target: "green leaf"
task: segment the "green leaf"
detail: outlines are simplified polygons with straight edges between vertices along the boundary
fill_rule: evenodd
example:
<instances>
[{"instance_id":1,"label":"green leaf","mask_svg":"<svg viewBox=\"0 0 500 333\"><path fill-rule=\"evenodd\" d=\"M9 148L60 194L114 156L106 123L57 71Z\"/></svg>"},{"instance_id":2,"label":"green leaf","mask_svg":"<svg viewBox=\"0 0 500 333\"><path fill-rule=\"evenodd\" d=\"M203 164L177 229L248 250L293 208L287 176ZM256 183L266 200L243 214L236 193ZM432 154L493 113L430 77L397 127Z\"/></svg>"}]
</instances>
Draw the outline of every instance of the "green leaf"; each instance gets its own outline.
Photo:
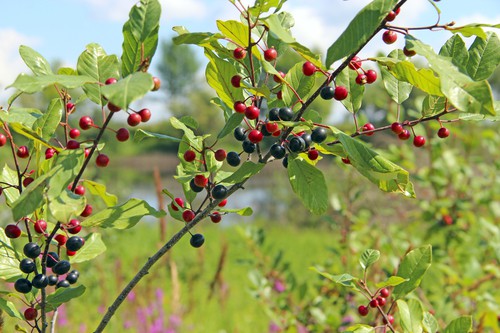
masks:
<instances>
[{"instance_id":1,"label":"green leaf","mask_svg":"<svg viewBox=\"0 0 500 333\"><path fill-rule=\"evenodd\" d=\"M464 316L457 318L450 322L443 332L444 333L468 333L473 331L472 324L472 318L469 316Z\"/></svg>"},{"instance_id":2,"label":"green leaf","mask_svg":"<svg viewBox=\"0 0 500 333\"><path fill-rule=\"evenodd\" d=\"M92 77L97 82L104 83L109 78L120 78L120 73L119 71L120 67L118 59L115 55L107 56L105 51L100 45L93 43L86 46L86 49L78 58L77 66L78 74ZM99 105L105 104L102 98L102 84L85 84L83 89L89 99Z\"/></svg>"},{"instance_id":3,"label":"green leaf","mask_svg":"<svg viewBox=\"0 0 500 333\"><path fill-rule=\"evenodd\" d=\"M242 23L234 20L230 20L226 21L217 20L216 23L218 28L228 39L233 41L237 44L245 47L248 43L248 39L249 33L248 25Z\"/></svg>"},{"instance_id":4,"label":"green leaf","mask_svg":"<svg viewBox=\"0 0 500 333\"><path fill-rule=\"evenodd\" d=\"M0 297L0 314L2 311L11 317L16 318L21 320L25 320L24 316L17 309L15 305L11 302L2 297L1 299Z\"/></svg>"},{"instance_id":5,"label":"green leaf","mask_svg":"<svg viewBox=\"0 0 500 333\"><path fill-rule=\"evenodd\" d=\"M41 138L46 141L50 140L58 127L61 121L64 108L61 98L54 98L51 102L47 110L43 115L34 122L33 127L33 131L40 133Z\"/></svg>"},{"instance_id":6,"label":"green leaf","mask_svg":"<svg viewBox=\"0 0 500 333\"><path fill-rule=\"evenodd\" d=\"M106 205L107 207L111 207L117 205L118 201L118 199L115 195L111 194L106 191L106 186L102 184L89 180L84 180L83 182L83 186L88 190L90 194L100 197Z\"/></svg>"},{"instance_id":7,"label":"green leaf","mask_svg":"<svg viewBox=\"0 0 500 333\"><path fill-rule=\"evenodd\" d=\"M260 14L268 12L271 8L275 8L274 12L276 12L280 10L283 5L287 0L256 0L254 6L250 7L249 9L249 13L254 16L260 16ZM234 0L229 0L234 3Z\"/></svg>"},{"instance_id":8,"label":"green leaf","mask_svg":"<svg viewBox=\"0 0 500 333\"><path fill-rule=\"evenodd\" d=\"M470 113L477 113L494 115L493 98L490 85L487 81L474 81L469 77L458 70L447 58L437 55L432 48L407 34L406 41L409 49L414 49L420 55L425 57L434 71L439 75L441 84L440 88L442 92L448 99L458 110Z\"/></svg>"},{"instance_id":9,"label":"green leaf","mask_svg":"<svg viewBox=\"0 0 500 333\"><path fill-rule=\"evenodd\" d=\"M99 226L103 228L128 229L134 226L145 216L151 216L159 218L165 215L165 211L158 211L149 205L146 201L133 198L121 205L107 208L89 217L81 223L82 226L89 227Z\"/></svg>"},{"instance_id":10,"label":"green leaf","mask_svg":"<svg viewBox=\"0 0 500 333\"><path fill-rule=\"evenodd\" d=\"M393 101L398 104L402 104L403 102L409 98L411 92L413 87L410 83L399 80L393 75L384 67L380 67L381 72L384 86L387 92ZM387 57L403 60L406 58L402 50L397 49L391 52Z\"/></svg>"},{"instance_id":11,"label":"green leaf","mask_svg":"<svg viewBox=\"0 0 500 333\"><path fill-rule=\"evenodd\" d=\"M476 81L484 80L489 78L498 66L500 62L500 52L497 51L500 49L500 41L498 37L495 33L489 32L484 39L477 37L469 48L469 56L467 64L467 72L472 79Z\"/></svg>"},{"instance_id":12,"label":"green leaf","mask_svg":"<svg viewBox=\"0 0 500 333\"><path fill-rule=\"evenodd\" d=\"M143 65L149 65L157 47L158 41L159 22L161 14L161 6L158 0L142 0L134 6L133 6L129 14L129 20L123 25L123 34L124 40L122 46L122 76L125 77L137 71L141 70ZM143 63L144 60L148 63Z\"/></svg>"},{"instance_id":13,"label":"green leaf","mask_svg":"<svg viewBox=\"0 0 500 333\"><path fill-rule=\"evenodd\" d=\"M215 42L219 39L223 39L224 35L217 33L216 34L208 32L200 33L190 33L185 27L181 26L174 26L172 29L180 35L172 39L176 45L187 44L192 44L201 46L207 48L212 49L211 44Z\"/></svg>"},{"instance_id":14,"label":"green leaf","mask_svg":"<svg viewBox=\"0 0 500 333\"><path fill-rule=\"evenodd\" d=\"M230 213L234 213L241 216L251 216L253 213L253 211L251 207L244 207L246 208L234 209L230 209L222 208L218 211L221 212Z\"/></svg>"},{"instance_id":15,"label":"green leaf","mask_svg":"<svg viewBox=\"0 0 500 333\"><path fill-rule=\"evenodd\" d=\"M221 100L227 105L233 105L235 101L240 101L244 100L243 92L243 88L236 88L231 85L231 77L237 74L235 66L231 63L216 56L216 54L209 50L205 49L205 56L209 59L209 63L207 65L205 75L206 75L207 83L214 89Z\"/></svg>"},{"instance_id":16,"label":"green leaf","mask_svg":"<svg viewBox=\"0 0 500 333\"><path fill-rule=\"evenodd\" d=\"M12 247L10 239L7 237L3 228L0 228L0 279L9 280L13 278L19 277L23 274L19 268L19 260L16 255L14 248Z\"/></svg>"},{"instance_id":17,"label":"green leaf","mask_svg":"<svg viewBox=\"0 0 500 333\"><path fill-rule=\"evenodd\" d=\"M434 333L438 332L439 328L439 327L438 323L436 319L431 313L425 311L424 316L424 317L422 321L422 325L426 333Z\"/></svg>"},{"instance_id":18,"label":"green leaf","mask_svg":"<svg viewBox=\"0 0 500 333\"><path fill-rule=\"evenodd\" d=\"M50 65L46 59L40 54L36 51L29 47L22 44L19 48L19 52L22 58L25 63L32 71L36 76L48 75L53 74Z\"/></svg>"},{"instance_id":19,"label":"green leaf","mask_svg":"<svg viewBox=\"0 0 500 333\"><path fill-rule=\"evenodd\" d=\"M56 164L57 172L50 179L48 183L47 198L50 200L56 199L61 193L65 191L74 180L83 165L85 157L83 149L78 149L74 150L62 150L57 156Z\"/></svg>"},{"instance_id":20,"label":"green leaf","mask_svg":"<svg viewBox=\"0 0 500 333\"><path fill-rule=\"evenodd\" d=\"M302 100L306 100L310 94L314 86L315 82L314 76L305 76L302 72L302 63L297 63L288 71L285 77L285 81L291 86L291 88L287 85L284 85L282 90L283 102L284 104L289 106L294 105L299 101L292 89L293 88L297 94Z\"/></svg>"},{"instance_id":21,"label":"green leaf","mask_svg":"<svg viewBox=\"0 0 500 333\"><path fill-rule=\"evenodd\" d=\"M408 281L409 280L398 276L391 276L385 281L380 282L376 284L376 287L379 288L391 287L396 286L404 282Z\"/></svg>"},{"instance_id":22,"label":"green leaf","mask_svg":"<svg viewBox=\"0 0 500 333\"><path fill-rule=\"evenodd\" d=\"M460 33L465 37L469 37L475 35L486 40L487 36L482 27L493 28L500 28L500 24L489 24L475 23L471 23L473 24L468 24L463 26L455 27L446 27L446 31L447 30L453 33Z\"/></svg>"},{"instance_id":23,"label":"green leaf","mask_svg":"<svg viewBox=\"0 0 500 333\"><path fill-rule=\"evenodd\" d=\"M55 292L49 294L46 299L46 311L53 311L63 304L68 302L72 299L83 295L86 289L82 284L77 287L73 288L72 287L68 288L59 288L55 290Z\"/></svg>"},{"instance_id":24,"label":"green leaf","mask_svg":"<svg viewBox=\"0 0 500 333\"><path fill-rule=\"evenodd\" d=\"M393 291L393 294L396 299L403 297L418 287L424 275L431 264L432 260L432 248L431 245L420 247L413 250L406 254L401 263L396 275L409 280L395 287Z\"/></svg>"},{"instance_id":25,"label":"green leaf","mask_svg":"<svg viewBox=\"0 0 500 333\"><path fill-rule=\"evenodd\" d=\"M3 110L0 113L0 121L2 122L15 123L19 123L31 129L36 120L43 116L42 112L40 110L32 108L18 108L12 107L8 112Z\"/></svg>"},{"instance_id":26,"label":"green leaf","mask_svg":"<svg viewBox=\"0 0 500 333\"><path fill-rule=\"evenodd\" d=\"M270 33L274 35L281 41L285 43L290 44L296 42L295 38L291 35L290 30L284 27L282 20L284 15L273 14L264 19L263 22L269 29Z\"/></svg>"},{"instance_id":27,"label":"green leaf","mask_svg":"<svg viewBox=\"0 0 500 333\"><path fill-rule=\"evenodd\" d=\"M409 197L415 197L413 186L409 179L409 172L388 160L371 149L365 144L343 133L339 133L338 138L344 148L351 163L359 172L382 190L386 192L397 192Z\"/></svg>"},{"instance_id":28,"label":"green leaf","mask_svg":"<svg viewBox=\"0 0 500 333\"><path fill-rule=\"evenodd\" d=\"M375 333L375 327L374 327L367 325L361 324L357 324L346 328L348 329L342 332L345 333Z\"/></svg>"},{"instance_id":29,"label":"green leaf","mask_svg":"<svg viewBox=\"0 0 500 333\"><path fill-rule=\"evenodd\" d=\"M237 170L228 177L222 180L221 182L224 183L234 184L242 182L248 179L257 174L262 170L265 165L264 163L256 163L248 161L242 164Z\"/></svg>"},{"instance_id":30,"label":"green leaf","mask_svg":"<svg viewBox=\"0 0 500 333\"><path fill-rule=\"evenodd\" d=\"M400 316L400 324L402 329L404 333L419 333L423 332L421 323L423 319L424 315L422 306L419 300L411 299L407 302L401 300L397 300L398 307Z\"/></svg>"},{"instance_id":31,"label":"green leaf","mask_svg":"<svg viewBox=\"0 0 500 333\"><path fill-rule=\"evenodd\" d=\"M182 138L181 143L186 143L191 147L197 150L197 151L201 151L202 149L202 141L199 137L195 136L194 132L183 123L176 118L171 116L170 121L171 125L176 129L182 130L184 133L183 140ZM184 150L179 149L181 150L179 152L183 154Z\"/></svg>"},{"instance_id":32,"label":"green leaf","mask_svg":"<svg viewBox=\"0 0 500 333\"><path fill-rule=\"evenodd\" d=\"M106 251L106 247L102 239L101 234L97 233L91 233L84 237L85 239L85 243L83 247L79 250L77 252L74 256L70 257L70 263L79 263L91 260L98 256Z\"/></svg>"},{"instance_id":33,"label":"green leaf","mask_svg":"<svg viewBox=\"0 0 500 333\"><path fill-rule=\"evenodd\" d=\"M12 84L7 87L8 88L12 87L29 94L42 91L44 89L49 86L58 85L70 89L81 87L85 84L90 83L96 83L91 77L80 75L77 76L73 75L59 75L29 76L23 73L21 73Z\"/></svg>"},{"instance_id":34,"label":"green leaf","mask_svg":"<svg viewBox=\"0 0 500 333\"><path fill-rule=\"evenodd\" d=\"M244 114L237 113L233 113L228 119L225 124L221 131L219 133L217 137L219 139L221 139L233 132L234 129L240 125L244 117Z\"/></svg>"},{"instance_id":35,"label":"green leaf","mask_svg":"<svg viewBox=\"0 0 500 333\"><path fill-rule=\"evenodd\" d=\"M341 102L346 108L350 113L355 113L361 108L365 86L357 84L355 81L358 72L346 68L337 76L336 81L337 85L346 87L349 92L347 98L341 101Z\"/></svg>"},{"instance_id":36,"label":"green leaf","mask_svg":"<svg viewBox=\"0 0 500 333\"><path fill-rule=\"evenodd\" d=\"M104 96L115 105L119 106L123 109L127 109L130 103L141 98L152 89L154 84L152 77L149 73L138 72L129 75L116 83L102 87L101 90Z\"/></svg>"},{"instance_id":37,"label":"green leaf","mask_svg":"<svg viewBox=\"0 0 500 333\"><path fill-rule=\"evenodd\" d=\"M451 58L452 63L459 68L462 73L467 73L467 64L469 60L469 54L464 41L459 35L453 35L440 49L439 55Z\"/></svg>"},{"instance_id":38,"label":"green leaf","mask_svg":"<svg viewBox=\"0 0 500 333\"><path fill-rule=\"evenodd\" d=\"M390 11L394 8L398 1L399 0L373 0L359 12L349 24L347 28L342 34L329 48L327 52L326 63L326 67L329 68L334 62L347 56L357 51L360 47L366 43L382 22Z\"/></svg>"},{"instance_id":39,"label":"green leaf","mask_svg":"<svg viewBox=\"0 0 500 333\"><path fill-rule=\"evenodd\" d=\"M181 139L167 135L158 133L155 133L151 132L140 129L135 132L134 137L135 142L139 142L143 140L148 138L152 138L170 141L173 142L181 142Z\"/></svg>"},{"instance_id":40,"label":"green leaf","mask_svg":"<svg viewBox=\"0 0 500 333\"><path fill-rule=\"evenodd\" d=\"M358 289L355 283L358 279L346 273L347 274L334 275L324 272L320 271L318 268L314 267L310 267L310 269L321 275L326 278L336 283L345 287L348 287L353 289L356 290Z\"/></svg>"},{"instance_id":41,"label":"green leaf","mask_svg":"<svg viewBox=\"0 0 500 333\"><path fill-rule=\"evenodd\" d=\"M38 133L24 125L20 123L10 123L9 126L10 124L11 129L25 137L30 140L32 140L47 147L53 147L50 143L38 134Z\"/></svg>"},{"instance_id":42,"label":"green leaf","mask_svg":"<svg viewBox=\"0 0 500 333\"><path fill-rule=\"evenodd\" d=\"M19 182L18 176L16 171L12 169L7 165L5 165L0 175L0 181L13 185L17 185ZM19 198L20 194L17 188L12 187L8 187L3 189L3 195L5 196L5 200L8 206L12 206L12 203L16 201Z\"/></svg>"},{"instance_id":43,"label":"green leaf","mask_svg":"<svg viewBox=\"0 0 500 333\"><path fill-rule=\"evenodd\" d=\"M63 189L57 196L51 198L48 204L48 208L51 215L56 221L69 221L73 216L77 216L81 214L85 207L86 203L85 197L76 194L67 189Z\"/></svg>"},{"instance_id":44,"label":"green leaf","mask_svg":"<svg viewBox=\"0 0 500 333\"><path fill-rule=\"evenodd\" d=\"M443 111L444 111L446 104L446 98L429 95L427 95L424 99L422 103L422 109L421 113L423 117L429 117L437 114Z\"/></svg>"},{"instance_id":45,"label":"green leaf","mask_svg":"<svg viewBox=\"0 0 500 333\"><path fill-rule=\"evenodd\" d=\"M372 249L366 249L362 254L360 258L360 264L363 270L365 270L374 263L379 260L380 256L380 251Z\"/></svg>"},{"instance_id":46,"label":"green leaf","mask_svg":"<svg viewBox=\"0 0 500 333\"><path fill-rule=\"evenodd\" d=\"M323 173L317 168L298 156L294 158L289 155L288 164L288 175L293 190L299 197L307 209L314 214L319 215L325 213L329 205L328 200L328 192L325 179Z\"/></svg>"}]
</instances>

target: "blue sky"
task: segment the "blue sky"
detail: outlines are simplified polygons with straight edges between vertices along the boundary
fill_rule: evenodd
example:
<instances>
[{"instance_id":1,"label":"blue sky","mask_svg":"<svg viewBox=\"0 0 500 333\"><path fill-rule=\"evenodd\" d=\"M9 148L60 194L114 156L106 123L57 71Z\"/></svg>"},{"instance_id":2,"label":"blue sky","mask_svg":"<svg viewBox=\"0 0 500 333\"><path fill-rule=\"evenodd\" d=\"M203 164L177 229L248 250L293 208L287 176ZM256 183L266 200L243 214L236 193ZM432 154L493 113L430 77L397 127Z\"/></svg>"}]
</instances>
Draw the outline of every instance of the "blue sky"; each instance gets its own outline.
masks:
<instances>
[{"instance_id":1,"label":"blue sky","mask_svg":"<svg viewBox=\"0 0 500 333\"><path fill-rule=\"evenodd\" d=\"M5 100L5 86L12 82L20 71L27 71L18 54L18 47L23 44L34 48L50 61L57 59L62 60L66 65L74 66L78 56L84 49L86 44L96 42L102 45L109 54L121 54L121 27L127 18L129 9L137 1L133 0L51 0L47 1L26 0L2 2L2 18L0 22L0 100ZM367 4L370 0L289 0L283 7L295 17L296 24L292 31L299 42L305 45L325 50L345 28L357 11ZM160 0L163 7L161 33L161 38L170 38L173 34L171 28L177 25L184 25L191 31L215 31L215 19L238 19L238 14L228 0ZM442 24L453 20L460 24L471 22L500 23L500 12L497 0L443 0L437 3L442 10ZM434 23L437 16L427 0L408 0L395 24L426 25ZM447 32L441 32L433 35L431 42L437 46L452 35ZM369 46L367 52L373 52L380 49L391 50L378 40Z\"/></svg>"}]
</instances>

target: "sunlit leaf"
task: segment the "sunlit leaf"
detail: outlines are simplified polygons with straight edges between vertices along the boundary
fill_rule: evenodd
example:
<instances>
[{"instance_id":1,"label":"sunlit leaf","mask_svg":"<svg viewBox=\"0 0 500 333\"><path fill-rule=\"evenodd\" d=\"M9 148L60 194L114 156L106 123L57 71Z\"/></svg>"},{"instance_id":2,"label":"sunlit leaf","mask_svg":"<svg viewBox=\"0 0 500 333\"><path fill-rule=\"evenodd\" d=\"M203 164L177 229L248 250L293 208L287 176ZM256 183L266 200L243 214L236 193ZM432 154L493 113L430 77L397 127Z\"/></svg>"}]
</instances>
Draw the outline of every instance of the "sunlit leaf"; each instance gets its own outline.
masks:
<instances>
[{"instance_id":1,"label":"sunlit leaf","mask_svg":"<svg viewBox=\"0 0 500 333\"><path fill-rule=\"evenodd\" d=\"M396 275L409 280L393 288L393 296L398 299L403 297L419 286L421 281L427 270L430 266L432 261L432 248L430 244L413 250L407 253L400 265Z\"/></svg>"}]
</instances>

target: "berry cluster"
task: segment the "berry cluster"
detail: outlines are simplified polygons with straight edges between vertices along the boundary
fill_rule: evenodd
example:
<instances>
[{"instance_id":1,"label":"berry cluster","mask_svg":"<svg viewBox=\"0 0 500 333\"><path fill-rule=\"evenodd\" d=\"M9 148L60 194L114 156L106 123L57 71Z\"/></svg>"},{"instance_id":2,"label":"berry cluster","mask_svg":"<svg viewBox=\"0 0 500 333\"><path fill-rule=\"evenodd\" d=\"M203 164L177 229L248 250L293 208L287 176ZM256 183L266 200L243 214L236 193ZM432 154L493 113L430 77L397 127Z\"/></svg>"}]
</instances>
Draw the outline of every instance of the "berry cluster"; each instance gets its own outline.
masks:
<instances>
[{"instance_id":1,"label":"berry cluster","mask_svg":"<svg viewBox=\"0 0 500 333\"><path fill-rule=\"evenodd\" d=\"M367 305L360 305L358 308L358 313L362 316L366 316L369 314L370 308L374 308L384 312L383 307L387 304L387 299L390 294L389 290L386 288L382 288L374 295ZM394 316L389 313L384 313L383 321L384 325L392 325L394 322Z\"/></svg>"}]
</instances>

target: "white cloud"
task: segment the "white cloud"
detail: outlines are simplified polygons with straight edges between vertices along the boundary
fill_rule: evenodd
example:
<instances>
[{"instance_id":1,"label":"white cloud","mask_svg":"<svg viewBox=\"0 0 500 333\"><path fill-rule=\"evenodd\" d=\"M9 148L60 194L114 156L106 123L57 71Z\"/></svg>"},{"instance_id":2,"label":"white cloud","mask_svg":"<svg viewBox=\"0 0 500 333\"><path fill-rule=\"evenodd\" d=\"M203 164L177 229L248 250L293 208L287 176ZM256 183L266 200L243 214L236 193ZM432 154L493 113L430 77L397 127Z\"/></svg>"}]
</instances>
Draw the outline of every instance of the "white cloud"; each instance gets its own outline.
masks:
<instances>
[{"instance_id":1,"label":"white cloud","mask_svg":"<svg viewBox=\"0 0 500 333\"><path fill-rule=\"evenodd\" d=\"M168 20L183 19L189 18L194 19L206 18L210 8L207 7L208 2L201 0L161 0L163 16Z\"/></svg>"},{"instance_id":2,"label":"white cloud","mask_svg":"<svg viewBox=\"0 0 500 333\"><path fill-rule=\"evenodd\" d=\"M123 22L127 19L130 8L138 1L134 0L108 0L104 1L100 0L80 0L90 6L92 12L96 17L109 20L115 21L119 21Z\"/></svg>"},{"instance_id":3,"label":"white cloud","mask_svg":"<svg viewBox=\"0 0 500 333\"><path fill-rule=\"evenodd\" d=\"M22 34L13 29L0 29L0 53L0 91L2 91L2 100L6 99L4 95L4 91L5 87L13 82L19 73L29 71L20 56L18 50L20 45L28 45L31 47L35 46L40 43L38 39L28 36Z\"/></svg>"}]
</instances>

